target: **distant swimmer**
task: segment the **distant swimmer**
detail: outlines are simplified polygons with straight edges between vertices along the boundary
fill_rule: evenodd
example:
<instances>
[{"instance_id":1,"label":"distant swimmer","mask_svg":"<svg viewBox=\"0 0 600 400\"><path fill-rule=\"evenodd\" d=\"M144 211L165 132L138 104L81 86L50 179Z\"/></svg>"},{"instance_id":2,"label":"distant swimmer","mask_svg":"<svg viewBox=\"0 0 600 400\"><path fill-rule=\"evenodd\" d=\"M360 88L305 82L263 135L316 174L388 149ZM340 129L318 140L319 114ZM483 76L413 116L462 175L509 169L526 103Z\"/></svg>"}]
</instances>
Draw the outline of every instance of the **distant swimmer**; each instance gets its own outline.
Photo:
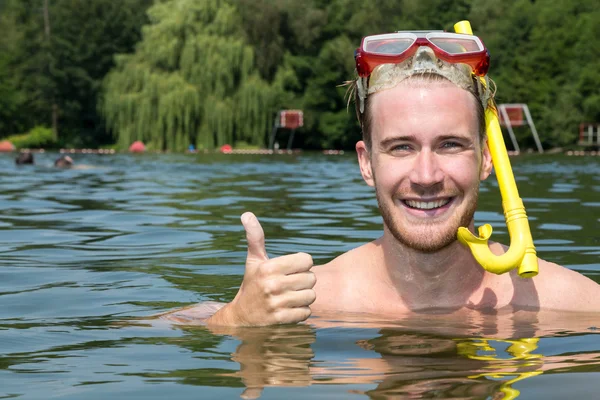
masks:
<instances>
[{"instance_id":1,"label":"distant swimmer","mask_svg":"<svg viewBox=\"0 0 600 400\"><path fill-rule=\"evenodd\" d=\"M61 156L55 160L54 165L55 167L64 168L69 168L73 167L74 163L73 159L69 156L63 155Z\"/></svg>"},{"instance_id":2,"label":"distant swimmer","mask_svg":"<svg viewBox=\"0 0 600 400\"><path fill-rule=\"evenodd\" d=\"M75 162L70 156L66 155L62 155L54 161L54 167L64 169L73 169L82 170L93 169L98 168L93 165L79 164L75 164Z\"/></svg>"},{"instance_id":3,"label":"distant swimmer","mask_svg":"<svg viewBox=\"0 0 600 400\"><path fill-rule=\"evenodd\" d=\"M28 152L22 152L16 157L15 162L17 165L34 164L34 158L32 153Z\"/></svg>"}]
</instances>

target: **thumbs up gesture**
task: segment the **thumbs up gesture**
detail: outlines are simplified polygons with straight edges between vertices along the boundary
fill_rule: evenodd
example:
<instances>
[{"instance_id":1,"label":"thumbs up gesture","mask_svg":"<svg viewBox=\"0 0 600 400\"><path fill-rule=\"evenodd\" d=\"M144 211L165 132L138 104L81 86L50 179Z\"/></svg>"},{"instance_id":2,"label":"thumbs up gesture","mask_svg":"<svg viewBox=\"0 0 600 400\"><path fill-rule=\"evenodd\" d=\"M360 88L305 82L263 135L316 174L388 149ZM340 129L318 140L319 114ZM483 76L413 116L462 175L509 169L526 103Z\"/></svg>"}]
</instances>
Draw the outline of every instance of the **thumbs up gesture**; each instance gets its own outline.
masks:
<instances>
[{"instance_id":1,"label":"thumbs up gesture","mask_svg":"<svg viewBox=\"0 0 600 400\"><path fill-rule=\"evenodd\" d=\"M241 287L232 302L228 304L206 321L208 324L244 326L259 326L300 322L308 318L312 312L309 307L315 300L316 296L313 288L316 282L316 277L310 270L313 265L312 257L305 253L297 253L269 259L266 252L264 232L256 216L250 212L246 212L240 217L245 230L248 244L248 252L246 261L244 278Z\"/></svg>"}]
</instances>

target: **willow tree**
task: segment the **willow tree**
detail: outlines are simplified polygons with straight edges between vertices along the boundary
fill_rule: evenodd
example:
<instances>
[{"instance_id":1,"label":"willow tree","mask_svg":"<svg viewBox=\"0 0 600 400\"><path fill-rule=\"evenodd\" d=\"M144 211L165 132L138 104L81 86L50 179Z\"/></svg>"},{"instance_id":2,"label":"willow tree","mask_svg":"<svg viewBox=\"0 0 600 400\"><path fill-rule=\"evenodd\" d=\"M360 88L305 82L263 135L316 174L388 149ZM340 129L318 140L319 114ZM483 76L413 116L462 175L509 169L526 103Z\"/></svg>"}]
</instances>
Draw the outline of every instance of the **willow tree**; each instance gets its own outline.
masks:
<instances>
[{"instance_id":1,"label":"willow tree","mask_svg":"<svg viewBox=\"0 0 600 400\"><path fill-rule=\"evenodd\" d=\"M142 140L152 149L182 150L195 143L198 148L212 148L222 144L242 141L256 145L263 145L271 123L278 89L261 78L255 66L253 48L245 41L237 8L227 0L168 0L157 3L148 10L150 24L143 28L143 34L134 54L117 55L115 68L105 77L102 110L108 126L117 136L118 145L123 148L135 140Z\"/></svg>"}]
</instances>

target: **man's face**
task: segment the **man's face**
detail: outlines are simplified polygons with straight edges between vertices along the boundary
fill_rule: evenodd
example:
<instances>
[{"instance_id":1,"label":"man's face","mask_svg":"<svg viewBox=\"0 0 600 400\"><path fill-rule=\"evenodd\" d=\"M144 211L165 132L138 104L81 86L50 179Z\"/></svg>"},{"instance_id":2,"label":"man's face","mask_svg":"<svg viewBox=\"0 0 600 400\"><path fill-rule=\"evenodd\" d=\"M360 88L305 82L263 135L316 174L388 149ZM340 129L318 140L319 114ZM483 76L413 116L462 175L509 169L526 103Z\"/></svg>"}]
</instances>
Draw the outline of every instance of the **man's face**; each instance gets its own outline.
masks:
<instances>
[{"instance_id":1,"label":"man's face","mask_svg":"<svg viewBox=\"0 0 600 400\"><path fill-rule=\"evenodd\" d=\"M394 88L374 94L371 99L372 133L372 146L369 152L362 140L356 145L362 175L366 182L375 188L380 210L386 227L399 242L422 252L435 252L455 242L458 226L468 227L472 220L477 202L479 182L489 176L492 166L490 154L486 143L479 143L476 110L473 95L449 82L413 82L407 81Z\"/></svg>"}]
</instances>

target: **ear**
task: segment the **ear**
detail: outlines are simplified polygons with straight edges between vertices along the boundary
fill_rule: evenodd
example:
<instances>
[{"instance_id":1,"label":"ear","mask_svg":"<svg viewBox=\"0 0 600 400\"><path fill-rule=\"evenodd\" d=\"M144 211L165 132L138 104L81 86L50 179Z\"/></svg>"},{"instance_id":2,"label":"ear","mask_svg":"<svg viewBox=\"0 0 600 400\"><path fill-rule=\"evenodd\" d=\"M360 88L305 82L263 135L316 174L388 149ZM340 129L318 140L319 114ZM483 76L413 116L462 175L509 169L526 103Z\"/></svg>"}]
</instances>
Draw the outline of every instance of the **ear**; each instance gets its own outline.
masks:
<instances>
[{"instance_id":1,"label":"ear","mask_svg":"<svg viewBox=\"0 0 600 400\"><path fill-rule=\"evenodd\" d=\"M361 174L364 180L368 185L372 187L374 186L374 182L371 163L371 159L369 151L367 148L365 143L362 140L356 143L356 148Z\"/></svg>"},{"instance_id":2,"label":"ear","mask_svg":"<svg viewBox=\"0 0 600 400\"><path fill-rule=\"evenodd\" d=\"M488 178L491 173L493 166L492 157L489 149L487 137L482 144L483 149L482 152L482 163L480 171L480 180L484 180Z\"/></svg>"}]
</instances>

